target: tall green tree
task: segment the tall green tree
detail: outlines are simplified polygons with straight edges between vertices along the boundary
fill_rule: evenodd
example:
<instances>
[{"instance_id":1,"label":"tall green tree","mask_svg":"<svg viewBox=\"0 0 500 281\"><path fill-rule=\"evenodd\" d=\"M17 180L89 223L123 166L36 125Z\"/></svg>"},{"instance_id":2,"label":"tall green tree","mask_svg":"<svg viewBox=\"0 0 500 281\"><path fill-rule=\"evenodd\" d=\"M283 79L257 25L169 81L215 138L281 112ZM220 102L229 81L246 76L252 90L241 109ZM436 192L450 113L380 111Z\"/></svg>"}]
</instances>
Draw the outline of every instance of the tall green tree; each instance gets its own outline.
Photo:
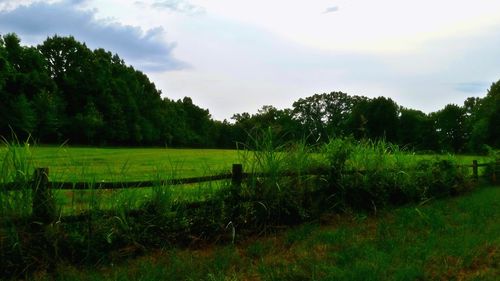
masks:
<instances>
[{"instance_id":1,"label":"tall green tree","mask_svg":"<svg viewBox=\"0 0 500 281\"><path fill-rule=\"evenodd\" d=\"M370 101L368 106L369 110L366 114L367 122L367 126L370 138L384 138L391 142L395 142L397 140L398 128L398 113L399 107L392 99L383 97L379 97Z\"/></svg>"},{"instance_id":2,"label":"tall green tree","mask_svg":"<svg viewBox=\"0 0 500 281\"><path fill-rule=\"evenodd\" d=\"M428 118L426 114L421 111L410 109L405 108L401 108L400 111L399 121L398 136L398 141L401 145L406 146L418 150L424 148L424 143L426 122Z\"/></svg>"},{"instance_id":3,"label":"tall green tree","mask_svg":"<svg viewBox=\"0 0 500 281\"><path fill-rule=\"evenodd\" d=\"M44 143L52 143L61 141L60 129L63 125L63 118L62 113L64 105L61 99L56 94L44 91L42 91L35 95L32 101L33 107L37 117L37 123L35 132L35 136L40 141Z\"/></svg>"},{"instance_id":4,"label":"tall green tree","mask_svg":"<svg viewBox=\"0 0 500 281\"><path fill-rule=\"evenodd\" d=\"M475 100L476 101L469 126L470 130L470 136L469 145L473 150L480 151L483 149L483 145L485 144L495 148L500 148L500 81L493 83L488 91L487 95L482 99Z\"/></svg>"},{"instance_id":5,"label":"tall green tree","mask_svg":"<svg viewBox=\"0 0 500 281\"><path fill-rule=\"evenodd\" d=\"M465 112L464 108L454 104L447 104L445 108L435 113L433 116L436 126L436 130L439 136L440 143L440 147L445 150L459 152L463 150L465 146L466 139L465 124Z\"/></svg>"},{"instance_id":6,"label":"tall green tree","mask_svg":"<svg viewBox=\"0 0 500 281\"><path fill-rule=\"evenodd\" d=\"M93 71L92 56L92 52L86 46L86 45L76 41L74 37L61 37L56 35L46 39L42 44L37 47L46 60L49 74L57 86L58 90L63 94L66 102L66 113L70 119L74 118L78 113L82 113L83 108L89 103L94 101L93 97L97 94L95 90L98 85L88 78Z\"/></svg>"},{"instance_id":7,"label":"tall green tree","mask_svg":"<svg viewBox=\"0 0 500 281\"><path fill-rule=\"evenodd\" d=\"M367 99L364 97L350 96L342 92L333 92L329 93L317 94L309 97L300 99L293 104L293 117L302 125L303 135L308 137L309 140L316 141L326 141L330 138L342 136L346 134L348 130L348 123L352 113L353 108L358 104Z\"/></svg>"},{"instance_id":8,"label":"tall green tree","mask_svg":"<svg viewBox=\"0 0 500 281\"><path fill-rule=\"evenodd\" d=\"M93 102L89 102L84 108L82 112L76 114L75 119L75 123L73 129L74 130L73 135L76 136L79 143L98 144L97 142L99 141L98 134L103 128L104 123L102 114L98 111Z\"/></svg>"},{"instance_id":9,"label":"tall green tree","mask_svg":"<svg viewBox=\"0 0 500 281\"><path fill-rule=\"evenodd\" d=\"M30 101L23 95L19 95L10 100L10 109L8 119L8 123L20 139L24 139L31 135L36 125L36 114Z\"/></svg>"},{"instance_id":10,"label":"tall green tree","mask_svg":"<svg viewBox=\"0 0 500 281\"><path fill-rule=\"evenodd\" d=\"M399 119L399 107L392 99L383 97L378 97L374 99L368 99L358 102L353 109L349 119L349 125L351 133L358 138L385 139L391 142L397 142Z\"/></svg>"}]
</instances>

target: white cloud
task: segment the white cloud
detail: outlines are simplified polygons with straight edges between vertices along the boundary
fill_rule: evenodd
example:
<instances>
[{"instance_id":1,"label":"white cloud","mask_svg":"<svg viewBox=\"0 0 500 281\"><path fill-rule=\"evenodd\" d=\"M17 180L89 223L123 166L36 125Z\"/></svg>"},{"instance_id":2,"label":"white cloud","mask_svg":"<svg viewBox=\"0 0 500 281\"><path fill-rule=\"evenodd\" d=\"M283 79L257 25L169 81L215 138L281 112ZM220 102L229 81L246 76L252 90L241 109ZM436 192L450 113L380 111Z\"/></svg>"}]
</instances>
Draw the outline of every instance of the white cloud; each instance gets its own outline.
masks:
<instances>
[{"instance_id":1,"label":"white cloud","mask_svg":"<svg viewBox=\"0 0 500 281\"><path fill-rule=\"evenodd\" d=\"M194 5L185 0L157 0L159 1L154 1L151 6L154 8L165 9L190 15L196 15L205 13L205 9L204 8L200 6Z\"/></svg>"},{"instance_id":2,"label":"white cloud","mask_svg":"<svg viewBox=\"0 0 500 281\"><path fill-rule=\"evenodd\" d=\"M73 0L53 3L37 2L26 5L17 6L13 9L0 11L0 28L6 32L15 32L25 41L32 44L40 43L46 37L56 34L63 36L70 35L74 36L77 40L85 42L91 48L103 48L117 53L128 62L140 69L150 71L161 71L181 69L188 65L176 59L173 55L173 50L177 44L165 42L165 30L161 27L144 30L140 27L122 24L109 20L96 19L96 10L80 9L78 7L88 1L82 0Z\"/></svg>"},{"instance_id":3,"label":"white cloud","mask_svg":"<svg viewBox=\"0 0 500 281\"><path fill-rule=\"evenodd\" d=\"M66 9L58 11L73 19L56 19L54 28L59 28L92 46L99 46L116 52L128 62L138 62L137 67L145 71L169 98L192 97L194 102L210 110L213 116L219 119L228 118L234 113L245 111L254 112L263 105L270 104L280 107L288 107L299 98L322 92L339 91L373 97L382 95L390 97L402 105L429 112L442 108L448 103L461 103L468 96L485 95L485 88L500 78L500 66L497 62L500 55L500 0L459 1L341 0L272 0L237 1L233 0L146 0L134 1L112 0L88 0L77 8L66 4ZM24 27L21 38L46 36L49 20ZM192 16L190 6L204 8L203 16ZM29 22L10 18L20 29ZM0 17L0 30L11 30L3 25L3 13ZM187 68L175 58L188 61L192 67ZM62 2L52 2L56 6L64 6ZM170 68L179 71L162 72ZM335 14L323 13L329 10ZM169 41L165 41L168 32Z\"/></svg>"},{"instance_id":4,"label":"white cloud","mask_svg":"<svg viewBox=\"0 0 500 281\"><path fill-rule=\"evenodd\" d=\"M339 7L337 6L331 6L333 7L329 7L325 9L323 13L325 14L330 13L336 12L339 11Z\"/></svg>"},{"instance_id":5,"label":"white cloud","mask_svg":"<svg viewBox=\"0 0 500 281\"><path fill-rule=\"evenodd\" d=\"M299 98L322 92L339 91L373 97L384 95L391 97L402 105L430 112L442 108L448 103L461 104L466 97L486 94L482 86L463 88L468 83L494 81L500 79L500 67L493 58L500 57L500 24L473 34L467 33L440 38L433 38L421 41L417 48L402 52L368 52L356 49L336 51L316 49L287 39L261 28L228 20L224 21L205 17L184 27L185 37L179 38L182 48L178 51L185 57L189 56L194 69L168 74L155 76L158 85L164 88L169 96L177 98L187 95L204 107L209 108L215 117L220 119L230 117L232 113L245 111L254 112L264 104L270 104L280 107L289 107Z\"/></svg>"}]
</instances>

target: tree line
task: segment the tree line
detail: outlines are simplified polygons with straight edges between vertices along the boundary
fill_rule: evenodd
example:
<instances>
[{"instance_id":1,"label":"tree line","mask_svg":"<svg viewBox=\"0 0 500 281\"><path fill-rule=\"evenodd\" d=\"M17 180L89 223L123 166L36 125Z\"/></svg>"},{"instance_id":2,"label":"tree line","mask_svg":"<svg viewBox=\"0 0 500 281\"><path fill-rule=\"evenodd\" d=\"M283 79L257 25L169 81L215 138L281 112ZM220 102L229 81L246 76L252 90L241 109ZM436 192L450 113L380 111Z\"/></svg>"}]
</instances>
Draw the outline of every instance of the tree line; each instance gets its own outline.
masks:
<instances>
[{"instance_id":1,"label":"tree line","mask_svg":"<svg viewBox=\"0 0 500 281\"><path fill-rule=\"evenodd\" d=\"M441 110L429 114L400 106L388 97L371 98L350 95L340 92L317 94L294 102L292 108L278 109L272 106L264 106L255 114L243 113L234 115L231 122L213 120L208 110L195 105L189 97L178 100L166 99L144 73L129 66L117 55L102 49L92 50L72 37L52 36L37 46L23 46L18 36L11 33L0 37L0 136L7 139L14 135L23 140L29 136L41 143L58 143L67 142L78 145L109 145L195 147L235 148L237 142L245 143L265 131L271 131L278 143L292 140L303 141L313 144L324 142L331 138L351 136L357 139L383 139L417 150L465 152L484 151L485 145L496 148L500 148L500 81L493 83L484 98L469 98L461 105L450 104Z\"/></svg>"},{"instance_id":2,"label":"tree line","mask_svg":"<svg viewBox=\"0 0 500 281\"><path fill-rule=\"evenodd\" d=\"M72 37L52 36L36 47L22 46L18 37L14 34L6 34L0 40L0 135L7 137L14 133L20 138L25 138L29 135L41 143L59 143L67 141L73 144L108 145L161 145L184 146L216 146L215 138L212 134L214 124L208 111L193 104L190 98L175 101L161 97L161 93L143 72L126 65L120 57L102 49L91 50L84 44L77 41Z\"/></svg>"},{"instance_id":3,"label":"tree line","mask_svg":"<svg viewBox=\"0 0 500 281\"><path fill-rule=\"evenodd\" d=\"M416 151L455 152L486 152L489 148L500 148L500 81L493 83L485 98L470 97L466 99L463 105L448 104L441 110L428 114L421 111L400 106L389 98L384 97L370 98L359 96L353 96L340 92L323 93L300 99L293 104L293 108L289 109L279 110L271 106L265 106L255 114L236 114L234 127L241 132L245 132L257 129L271 128L282 139L302 139L309 143L324 142L331 138L351 136L357 140L366 139L384 139Z\"/></svg>"}]
</instances>

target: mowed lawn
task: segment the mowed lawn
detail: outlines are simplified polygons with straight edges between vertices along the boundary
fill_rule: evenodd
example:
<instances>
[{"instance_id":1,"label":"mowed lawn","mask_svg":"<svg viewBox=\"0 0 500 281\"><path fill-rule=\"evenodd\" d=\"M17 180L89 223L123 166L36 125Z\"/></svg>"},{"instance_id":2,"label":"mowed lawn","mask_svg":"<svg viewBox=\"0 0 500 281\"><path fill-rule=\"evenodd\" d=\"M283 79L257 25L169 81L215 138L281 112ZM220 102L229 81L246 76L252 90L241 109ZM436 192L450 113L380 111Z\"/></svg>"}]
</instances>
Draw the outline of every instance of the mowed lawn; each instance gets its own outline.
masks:
<instances>
[{"instance_id":1,"label":"mowed lawn","mask_svg":"<svg viewBox=\"0 0 500 281\"><path fill-rule=\"evenodd\" d=\"M225 172L231 172L231 164L241 162L238 151L234 150L210 149L181 149L159 148L103 148L81 147L41 147L30 148L33 167L49 167L50 179L60 181L99 181L103 180L112 181L143 180L148 180L209 175Z\"/></svg>"}]
</instances>

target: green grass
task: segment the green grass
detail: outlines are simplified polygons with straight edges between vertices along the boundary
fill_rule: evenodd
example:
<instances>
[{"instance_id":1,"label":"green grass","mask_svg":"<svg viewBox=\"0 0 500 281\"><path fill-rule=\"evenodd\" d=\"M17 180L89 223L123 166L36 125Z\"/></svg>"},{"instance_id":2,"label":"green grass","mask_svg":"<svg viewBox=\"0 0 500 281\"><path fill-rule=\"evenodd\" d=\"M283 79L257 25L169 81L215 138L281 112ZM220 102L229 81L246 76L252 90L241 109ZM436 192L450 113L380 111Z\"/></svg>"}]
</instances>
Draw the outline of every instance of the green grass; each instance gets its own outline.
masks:
<instances>
[{"instance_id":1,"label":"green grass","mask_svg":"<svg viewBox=\"0 0 500 281\"><path fill-rule=\"evenodd\" d=\"M49 167L49 180L74 182L81 181L96 182L103 181L118 181L155 180L210 175L231 172L231 164L239 162L239 153L235 150L196 149L136 148L107 148L32 146L12 143L0 145L0 166L3 174L0 178L2 182L10 182L21 176L23 181L31 180L35 167ZM171 202L186 201L199 201L209 197L223 185L217 182L170 187L152 187L137 189L111 190L57 190L53 191L56 202L58 216L78 213L90 210L129 209L135 209L153 197L159 192L163 193L168 190ZM2 198L2 214L10 213L29 214L31 202L30 197L31 192L29 188L21 192L13 192L8 207Z\"/></svg>"},{"instance_id":2,"label":"green grass","mask_svg":"<svg viewBox=\"0 0 500 281\"><path fill-rule=\"evenodd\" d=\"M323 216L318 222L295 227L280 233L260 238L249 238L235 246L210 246L199 250L173 249L159 251L115 265L81 270L68 265L60 265L52 276L42 271L33 280L49 280L53 278L60 280L495 280L500 274L500 235L500 190L497 186L479 189L463 196L436 201L426 205L413 205L379 213L377 217L363 215L359 213Z\"/></svg>"},{"instance_id":3,"label":"green grass","mask_svg":"<svg viewBox=\"0 0 500 281\"><path fill-rule=\"evenodd\" d=\"M100 148L78 147L57 147L35 146L30 148L31 158L34 167L49 167L51 179L62 181L86 181L113 180L117 181L132 180L150 180L161 176L170 177L174 175L180 177L200 176L223 172L229 172L233 163L237 163L239 159L238 152L234 150L210 149L181 149L159 148ZM0 150L0 158L7 151L4 145Z\"/></svg>"},{"instance_id":4,"label":"green grass","mask_svg":"<svg viewBox=\"0 0 500 281\"><path fill-rule=\"evenodd\" d=\"M0 165L6 154L15 151L22 159L18 162L23 164L22 171L28 180L31 179L34 167L49 167L49 180L74 182L83 181L93 182L106 181L131 181L167 179L230 173L232 164L241 161L237 150L206 149L135 148L110 148L35 146L2 145L0 149ZM75 191L67 190L53 192L58 206L58 213L64 215L77 213L91 209L115 209L122 206L133 209L155 196L153 188L143 188L141 189ZM211 183L187 185L167 188L173 193L172 201L194 201L203 200L219 188L221 184Z\"/></svg>"},{"instance_id":5,"label":"green grass","mask_svg":"<svg viewBox=\"0 0 500 281\"><path fill-rule=\"evenodd\" d=\"M278 151L273 147L272 140L260 141L256 140L254 150L237 151L233 150L201 149L137 148L104 148L56 146L26 146L6 145L0 146L0 159L4 159L7 152L16 152L19 156L20 170L26 179L31 179L32 171L34 167L48 167L50 181L123 181L165 179L216 174L223 172L230 172L231 163L244 163L246 171L265 171L277 173L284 169L307 169L315 158L321 158L321 154L311 153L309 148L299 145L295 147L295 151L289 155ZM54 191L59 213L63 215L75 213L91 209L111 209L123 206L134 209L155 196L152 187L142 189L74 191ZM430 155L413 155L400 150L395 146L391 146L384 143L374 143L356 147L346 164L346 169L366 169L400 167L422 159L448 158L454 157L458 163L470 164L474 158L481 162L488 161L485 157L468 156ZM215 183L168 187L171 201L195 201L210 197L222 185ZM277 183L265 183L270 186L279 186L279 179L270 178ZM268 193L276 191L270 189Z\"/></svg>"},{"instance_id":6,"label":"green grass","mask_svg":"<svg viewBox=\"0 0 500 281\"><path fill-rule=\"evenodd\" d=\"M244 162L249 157L236 150L208 149L182 149L160 148L106 148L55 146L35 146L30 148L32 167L49 167L51 179L59 181L96 181L105 180L110 181L139 180L150 180L162 176L170 178L173 176L184 177L209 175L222 172L230 172L231 164ZM478 160L480 164L489 160L484 156L463 155L454 156L460 163L468 165L472 164L472 160ZM449 155L409 155L416 159L432 159L436 157L445 158ZM6 151L6 146L0 146L0 160Z\"/></svg>"},{"instance_id":7,"label":"green grass","mask_svg":"<svg viewBox=\"0 0 500 281\"><path fill-rule=\"evenodd\" d=\"M23 192L1 191L0 215L6 226L0 234L1 271L12 276L70 263L74 265L95 264L123 261L124 257L128 257L154 249L167 249L175 245L200 244L216 241L237 241L253 233L273 233L284 226L314 221L328 210L353 214L350 219L363 224L370 221L362 212L378 214L382 211L409 203L430 202L436 199L464 193L475 188L473 181L468 178L469 172L456 166L460 162L453 156L438 156L428 160L400 149L396 146L382 141L333 140L325 146L309 147L299 143L276 147L270 134L242 151L147 149L116 149L35 147L19 144L6 144L3 148L1 182L24 180ZM66 191L55 190L56 209L47 224L16 223L16 216L29 214L31 209L31 186L28 182L32 177L33 168L39 166L49 167L51 181L114 181L166 179L228 172L233 162L243 163L246 171L266 172L268 176L250 177L235 189L228 180L198 185L178 186L155 186L141 189ZM207 272L201 272L190 279L225 280L229 277L239 277L240 271L227 271L248 263L247 255L241 255L242 248L226 247L216 250L216 254L206 267ZM311 272L294 267L298 275L287 272L289 264L263 264L250 275L263 275L262 279L301 279L320 276L323 269L314 267ZM320 229L318 225L308 224L281 237L280 247L287 249L296 247ZM248 256L263 259L274 252L268 242L249 246ZM366 250L363 245L354 245L350 256L341 256L334 261L336 271L342 263L356 268L356 264L349 264L348 259ZM282 172L292 171L302 175L306 170L321 166L326 172L321 176L300 176L282 177ZM86 220L70 223L70 219L59 221L56 217L87 211ZM434 217L417 208L415 213L434 227ZM380 252L370 245L369 253L375 256L374 260L383 260ZM394 236L386 227L375 235ZM361 237L361 233L348 233L347 237ZM305 254L315 245L303 245ZM204 201L187 205L186 201ZM360 269L370 272L370 267ZM437 222L446 222L443 217ZM179 263L187 263L181 258Z\"/></svg>"}]
</instances>

